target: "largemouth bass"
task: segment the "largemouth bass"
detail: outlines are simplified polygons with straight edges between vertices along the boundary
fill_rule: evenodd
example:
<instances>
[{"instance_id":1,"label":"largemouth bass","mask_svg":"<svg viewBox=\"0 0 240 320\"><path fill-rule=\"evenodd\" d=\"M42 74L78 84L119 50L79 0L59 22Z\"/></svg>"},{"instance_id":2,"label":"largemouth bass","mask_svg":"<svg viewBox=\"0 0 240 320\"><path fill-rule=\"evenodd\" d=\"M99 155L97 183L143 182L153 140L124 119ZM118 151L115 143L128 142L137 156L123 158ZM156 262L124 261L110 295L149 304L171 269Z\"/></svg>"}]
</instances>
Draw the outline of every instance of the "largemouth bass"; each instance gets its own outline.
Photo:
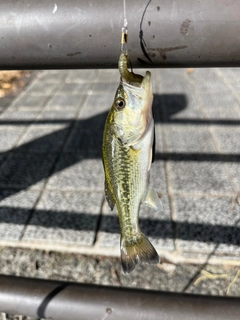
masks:
<instances>
[{"instance_id":1,"label":"largemouth bass","mask_svg":"<svg viewBox=\"0 0 240 320\"><path fill-rule=\"evenodd\" d=\"M120 84L116 92L113 104L107 118L104 129L102 150L105 175L105 197L112 211L116 203L119 218L121 239L121 258L122 268L124 273L129 273L133 271L138 261L154 264L159 263L159 257L156 251L145 235L140 231L138 220L139 211L141 203L144 203L156 210L162 209L162 204L156 193L149 185L151 163L154 134L154 123L152 111L152 104L153 98L151 80L151 73L147 71L145 77L129 71L127 67L128 63L128 57L126 53L122 52L119 59L118 66L120 74Z\"/></svg>"}]
</instances>

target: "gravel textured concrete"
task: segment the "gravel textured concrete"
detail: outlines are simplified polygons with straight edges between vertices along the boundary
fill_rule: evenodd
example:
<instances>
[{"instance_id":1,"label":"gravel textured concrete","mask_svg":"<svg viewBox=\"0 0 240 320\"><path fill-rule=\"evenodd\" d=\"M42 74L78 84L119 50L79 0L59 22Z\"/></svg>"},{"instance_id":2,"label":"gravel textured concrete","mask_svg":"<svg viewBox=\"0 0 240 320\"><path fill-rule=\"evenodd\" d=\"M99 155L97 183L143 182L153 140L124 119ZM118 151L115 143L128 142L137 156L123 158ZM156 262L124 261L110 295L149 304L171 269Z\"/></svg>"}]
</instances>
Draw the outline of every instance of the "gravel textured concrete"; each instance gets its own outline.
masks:
<instances>
[{"instance_id":1,"label":"gravel textured concrete","mask_svg":"<svg viewBox=\"0 0 240 320\"><path fill-rule=\"evenodd\" d=\"M118 85L119 75L117 70L88 70L42 71L34 72L26 88L14 95L0 99L0 247L0 273L105 284L147 288L162 290L224 295L240 265L240 231L239 227L240 209L240 130L240 69L163 69L152 70L154 94L154 107L156 127L156 156L151 171L151 180L164 205L163 214L144 207L140 209L140 225L167 263L162 267L138 266L135 272L128 277L122 275L119 260L119 227L116 211L111 212L104 200L103 190L104 178L101 157L101 145L104 123ZM231 294L239 296L238 281L231 288ZM227 275L206 277L207 272ZM204 276L200 282L194 283L199 276Z\"/></svg>"},{"instance_id":2,"label":"gravel textured concrete","mask_svg":"<svg viewBox=\"0 0 240 320\"><path fill-rule=\"evenodd\" d=\"M196 294L206 294L220 296L240 296L240 279L236 277L240 267L226 265L213 265L203 264L202 266L190 264L174 264L164 263L158 266L138 265L136 271L127 276L122 274L119 258L64 253L60 253L16 248L1 248L0 253L0 268L2 273L20 276L25 276L46 279L70 281L113 286L117 287L122 286L132 288L150 289L171 292L182 292ZM1 320L33 320L27 317L23 318L16 317L10 315L2 314Z\"/></svg>"}]
</instances>

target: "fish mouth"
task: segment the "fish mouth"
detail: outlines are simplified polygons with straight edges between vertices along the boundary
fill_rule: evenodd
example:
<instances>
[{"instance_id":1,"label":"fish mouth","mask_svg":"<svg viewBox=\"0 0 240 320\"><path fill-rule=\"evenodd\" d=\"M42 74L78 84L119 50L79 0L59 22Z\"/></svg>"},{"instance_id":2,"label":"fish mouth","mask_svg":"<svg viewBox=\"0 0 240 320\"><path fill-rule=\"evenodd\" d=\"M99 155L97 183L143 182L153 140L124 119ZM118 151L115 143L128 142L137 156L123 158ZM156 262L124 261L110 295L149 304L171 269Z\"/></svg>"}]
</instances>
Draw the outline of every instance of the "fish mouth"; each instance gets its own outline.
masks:
<instances>
[{"instance_id":1,"label":"fish mouth","mask_svg":"<svg viewBox=\"0 0 240 320\"><path fill-rule=\"evenodd\" d=\"M128 56L126 53L122 52L120 55L118 63L118 68L120 73L121 79L121 81L135 87L141 87L142 82L144 78L142 75L136 74L128 70Z\"/></svg>"},{"instance_id":2,"label":"fish mouth","mask_svg":"<svg viewBox=\"0 0 240 320\"><path fill-rule=\"evenodd\" d=\"M147 70L145 76L140 75L129 71L128 68L128 56L126 53L122 52L120 55L118 64L119 72L120 72L121 80L120 84L125 90L138 98L142 96L152 96L151 75L152 74L148 71Z\"/></svg>"}]
</instances>

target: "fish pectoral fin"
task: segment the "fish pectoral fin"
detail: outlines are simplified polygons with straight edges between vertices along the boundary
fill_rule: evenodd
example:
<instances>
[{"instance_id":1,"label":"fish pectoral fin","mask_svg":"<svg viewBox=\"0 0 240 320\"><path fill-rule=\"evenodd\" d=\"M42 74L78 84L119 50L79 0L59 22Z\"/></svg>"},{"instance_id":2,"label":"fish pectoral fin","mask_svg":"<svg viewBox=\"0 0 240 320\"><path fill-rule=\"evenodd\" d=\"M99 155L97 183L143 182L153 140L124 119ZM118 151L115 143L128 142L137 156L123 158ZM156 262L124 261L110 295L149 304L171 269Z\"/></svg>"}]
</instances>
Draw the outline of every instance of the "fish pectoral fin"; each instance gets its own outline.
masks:
<instances>
[{"instance_id":1,"label":"fish pectoral fin","mask_svg":"<svg viewBox=\"0 0 240 320\"><path fill-rule=\"evenodd\" d=\"M124 274L128 274L134 270L138 262L142 262L150 264L158 264L160 261L158 254L155 249L147 238L143 233L140 233L140 237L135 241L127 241L122 235L121 240L121 261L122 267Z\"/></svg>"},{"instance_id":2,"label":"fish pectoral fin","mask_svg":"<svg viewBox=\"0 0 240 320\"><path fill-rule=\"evenodd\" d=\"M112 211L115 205L115 202L111 192L109 189L107 181L105 179L105 197L111 210Z\"/></svg>"},{"instance_id":3,"label":"fish pectoral fin","mask_svg":"<svg viewBox=\"0 0 240 320\"><path fill-rule=\"evenodd\" d=\"M145 201L143 203L152 208L156 210L162 211L163 209L162 203L157 194L154 190L155 189L149 188L147 193Z\"/></svg>"}]
</instances>

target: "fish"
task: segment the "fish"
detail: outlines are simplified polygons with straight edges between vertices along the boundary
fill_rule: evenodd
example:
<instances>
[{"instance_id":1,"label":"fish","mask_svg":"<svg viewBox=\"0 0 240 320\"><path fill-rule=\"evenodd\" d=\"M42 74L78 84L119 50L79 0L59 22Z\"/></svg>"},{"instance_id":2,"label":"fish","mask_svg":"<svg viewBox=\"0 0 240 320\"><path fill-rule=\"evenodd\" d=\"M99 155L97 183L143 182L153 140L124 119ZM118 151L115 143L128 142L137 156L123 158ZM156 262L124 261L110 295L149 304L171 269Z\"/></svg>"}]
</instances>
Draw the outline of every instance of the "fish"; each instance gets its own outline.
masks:
<instances>
[{"instance_id":1,"label":"fish","mask_svg":"<svg viewBox=\"0 0 240 320\"><path fill-rule=\"evenodd\" d=\"M154 141L155 132L152 105L153 99L151 77L151 73L147 70L145 76L140 75L128 70L128 56L125 52L121 52L118 63L118 67L120 75L120 83L116 91L113 103L106 120L103 133L102 154L103 164L105 175L105 197L111 210L116 206L118 213L121 241L120 239L121 259L122 269L124 274L128 274L134 270L139 261L150 264L158 264L160 260L158 253L145 235L140 230L138 218L140 207L142 203L156 210L162 210L162 204L157 194L150 185L150 169L153 157Z\"/></svg>"}]
</instances>

